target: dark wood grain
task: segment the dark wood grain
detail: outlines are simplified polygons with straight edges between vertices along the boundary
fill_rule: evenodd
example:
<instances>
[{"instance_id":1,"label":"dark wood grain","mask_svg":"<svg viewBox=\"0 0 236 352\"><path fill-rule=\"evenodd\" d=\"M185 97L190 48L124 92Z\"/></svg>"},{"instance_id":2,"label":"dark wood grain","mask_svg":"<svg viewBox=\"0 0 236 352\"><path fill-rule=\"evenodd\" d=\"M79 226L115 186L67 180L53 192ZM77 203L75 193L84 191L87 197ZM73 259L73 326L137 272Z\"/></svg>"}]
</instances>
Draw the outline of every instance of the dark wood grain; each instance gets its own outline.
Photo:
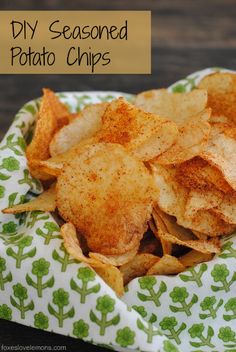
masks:
<instances>
[{"instance_id":1,"label":"dark wood grain","mask_svg":"<svg viewBox=\"0 0 236 352\"><path fill-rule=\"evenodd\" d=\"M43 0L39 1L29 0L0 0L0 10L27 10L31 9L70 10L104 10L117 9L152 10L152 75L146 75L82 75L0 75L0 137L4 134L18 109L27 101L41 94L41 88L47 86L57 91L116 90L135 93L144 90L157 87L165 87L192 72L211 66L218 66L236 69L236 0L199 0L195 1L185 0L121 0L117 1L99 0L75 0L71 1L59 0ZM48 345L65 345L68 351L100 351L104 349L81 342L71 338L45 332L4 321L0 321L0 342L9 345L24 344L38 345L42 343Z\"/></svg>"}]
</instances>

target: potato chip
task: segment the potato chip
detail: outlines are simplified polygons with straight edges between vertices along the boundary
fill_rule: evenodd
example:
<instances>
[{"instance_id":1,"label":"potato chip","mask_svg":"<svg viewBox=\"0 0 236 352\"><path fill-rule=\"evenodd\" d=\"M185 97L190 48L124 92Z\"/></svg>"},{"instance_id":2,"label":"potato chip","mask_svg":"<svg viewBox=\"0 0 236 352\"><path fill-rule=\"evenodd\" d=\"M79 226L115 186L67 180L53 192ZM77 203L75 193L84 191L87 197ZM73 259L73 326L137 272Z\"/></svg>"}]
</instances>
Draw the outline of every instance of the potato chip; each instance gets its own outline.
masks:
<instances>
[{"instance_id":1,"label":"potato chip","mask_svg":"<svg viewBox=\"0 0 236 352\"><path fill-rule=\"evenodd\" d=\"M188 197L186 205L185 213L185 217L190 217L190 218L194 217L199 210L205 210L212 209L218 206L222 201L224 197L224 193L220 192L219 190L211 188L213 189L209 190L205 190L204 192L196 190L194 190L190 191Z\"/></svg>"},{"instance_id":2,"label":"potato chip","mask_svg":"<svg viewBox=\"0 0 236 352\"><path fill-rule=\"evenodd\" d=\"M73 146L88 138L94 136L101 127L102 123L102 116L108 104L109 103L100 103L87 106L80 112L79 116L75 118L72 122L61 129L55 134L50 144L50 153L52 157L56 156L60 154L64 153L68 150Z\"/></svg>"},{"instance_id":3,"label":"potato chip","mask_svg":"<svg viewBox=\"0 0 236 352\"><path fill-rule=\"evenodd\" d=\"M136 248L131 251L124 254L118 255L104 255L99 253L89 252L89 257L97 260L105 264L110 264L114 266L119 266L124 264L132 260L135 256L137 254L138 248Z\"/></svg>"},{"instance_id":4,"label":"potato chip","mask_svg":"<svg viewBox=\"0 0 236 352\"><path fill-rule=\"evenodd\" d=\"M176 222L176 218L169 215L165 213L157 206L155 206L152 214L155 220L156 215L157 216L159 216L163 222L165 224L165 228L162 229L165 233L165 229L166 227L166 231L171 234L182 240L190 240L195 239L195 238L192 232L188 229L181 226Z\"/></svg>"},{"instance_id":5,"label":"potato chip","mask_svg":"<svg viewBox=\"0 0 236 352\"><path fill-rule=\"evenodd\" d=\"M212 165L219 169L230 186L236 191L236 151L236 127L234 127L219 123L212 126L211 132L211 136L208 144L204 151L200 155L203 159L207 161Z\"/></svg>"},{"instance_id":6,"label":"potato chip","mask_svg":"<svg viewBox=\"0 0 236 352\"><path fill-rule=\"evenodd\" d=\"M48 89L49 88L44 88L43 91L44 96L49 102L50 100L51 107L56 118L57 122L58 128L60 128L67 124L68 124L72 117L72 115L69 111L66 105L62 103L52 90Z\"/></svg>"},{"instance_id":7,"label":"potato chip","mask_svg":"<svg viewBox=\"0 0 236 352\"><path fill-rule=\"evenodd\" d=\"M232 124L232 121L230 120L231 119L223 115L217 116L219 115L211 115L210 120L209 119L210 124L219 123L225 123L229 125Z\"/></svg>"},{"instance_id":8,"label":"potato chip","mask_svg":"<svg viewBox=\"0 0 236 352\"><path fill-rule=\"evenodd\" d=\"M157 90L152 90L140 93L136 96L135 103L137 106L145 111L156 114L163 117L163 118L170 119L180 126L183 126L188 118L196 115L200 112L206 107L207 101L207 94L206 90L200 89L196 89L190 92L184 93L172 93L165 89L161 89Z\"/></svg>"},{"instance_id":9,"label":"potato chip","mask_svg":"<svg viewBox=\"0 0 236 352\"><path fill-rule=\"evenodd\" d=\"M28 158L27 162L27 165L31 175L35 178L41 181L50 181L50 182L55 178L51 175L46 174L40 164L42 162L38 160L31 160L30 162Z\"/></svg>"},{"instance_id":10,"label":"potato chip","mask_svg":"<svg viewBox=\"0 0 236 352\"><path fill-rule=\"evenodd\" d=\"M181 263L186 267L191 267L196 265L200 263L208 261L212 259L213 255L212 253L203 253L195 250L191 250L191 251L178 258Z\"/></svg>"},{"instance_id":11,"label":"potato chip","mask_svg":"<svg viewBox=\"0 0 236 352\"><path fill-rule=\"evenodd\" d=\"M57 180L57 204L58 210L63 219L71 222L75 225L79 232L83 234L87 241L91 251L107 255L112 255L123 254L129 252L138 246L147 228L147 223L151 215L152 206L153 200L156 190L152 177L143 163L126 152L122 146L117 144L100 143L88 146L82 153L78 155L64 167ZM76 188L80 191L75 192Z\"/></svg>"},{"instance_id":12,"label":"potato chip","mask_svg":"<svg viewBox=\"0 0 236 352\"><path fill-rule=\"evenodd\" d=\"M35 177L44 180L48 179L48 176L43 174L38 170L37 166L39 161L48 159L50 155L49 152L49 144L53 136L57 129L57 122L54 114L50 106L50 103L47 102L46 98L44 98L41 104L39 114L39 118L37 122L33 138L30 144L26 150L26 154L31 174Z\"/></svg>"},{"instance_id":13,"label":"potato chip","mask_svg":"<svg viewBox=\"0 0 236 352\"><path fill-rule=\"evenodd\" d=\"M205 160L199 157L198 156L179 165L176 170L176 178L183 186L198 190L197 189L205 191L210 189L215 188L225 193L231 192L232 188L226 181L223 176L222 172L215 167L211 165Z\"/></svg>"},{"instance_id":14,"label":"potato chip","mask_svg":"<svg viewBox=\"0 0 236 352\"><path fill-rule=\"evenodd\" d=\"M144 254L138 254L129 262L125 264L120 267L120 270L123 275L125 285L135 278L138 277L145 275L149 268L155 264L160 258L154 255L146 253L142 253Z\"/></svg>"},{"instance_id":15,"label":"potato chip","mask_svg":"<svg viewBox=\"0 0 236 352\"><path fill-rule=\"evenodd\" d=\"M176 179L176 169L172 166L164 166L152 163L150 163L151 168L158 190L156 201L161 210L169 215L175 216L177 219L184 214L186 202L188 197L188 189L187 189L179 184Z\"/></svg>"},{"instance_id":16,"label":"potato chip","mask_svg":"<svg viewBox=\"0 0 236 352\"><path fill-rule=\"evenodd\" d=\"M227 72L218 72L209 75L205 77L201 80L199 84L199 88L207 90L208 94L208 106L212 108L213 116L227 116L232 122L236 123L236 74Z\"/></svg>"},{"instance_id":17,"label":"potato chip","mask_svg":"<svg viewBox=\"0 0 236 352\"><path fill-rule=\"evenodd\" d=\"M200 240L207 240L207 235L206 235L194 230L192 230L192 231L196 238L198 238Z\"/></svg>"},{"instance_id":18,"label":"potato chip","mask_svg":"<svg viewBox=\"0 0 236 352\"><path fill-rule=\"evenodd\" d=\"M185 266L175 257L167 254L162 257L161 257L159 261L158 261L152 266L150 268L147 272L146 275L172 275L177 274L185 270Z\"/></svg>"},{"instance_id":19,"label":"potato chip","mask_svg":"<svg viewBox=\"0 0 236 352\"><path fill-rule=\"evenodd\" d=\"M49 145L56 131L60 128L60 124L64 121L65 117L69 113L65 106L61 104L53 92L47 89L43 89L43 97L40 106L39 113L39 117L37 121L35 129L33 138L26 150L26 155L30 171L33 176L39 179L44 180L51 178L48 174L44 174L40 169L39 165L39 161L46 160L50 157L49 149Z\"/></svg>"},{"instance_id":20,"label":"potato chip","mask_svg":"<svg viewBox=\"0 0 236 352\"><path fill-rule=\"evenodd\" d=\"M61 226L61 230L60 232L63 239L64 246L68 253L75 259L82 262L90 264L90 265L95 264L95 265L99 263L99 261L92 258L89 258L84 255L81 248L78 237L77 238L76 230L73 224L71 223L65 223L65 224Z\"/></svg>"},{"instance_id":21,"label":"potato chip","mask_svg":"<svg viewBox=\"0 0 236 352\"><path fill-rule=\"evenodd\" d=\"M84 148L86 148L86 147L94 142L94 138L90 138L82 141L69 149L69 150L64 153L58 155L50 158L44 161L40 161L40 166L43 171L49 175L55 176L57 177L60 173L62 170L64 165L68 163L72 160L78 155L83 152Z\"/></svg>"},{"instance_id":22,"label":"potato chip","mask_svg":"<svg viewBox=\"0 0 236 352\"><path fill-rule=\"evenodd\" d=\"M180 127L178 136L176 142L166 151L153 160L160 164L164 164L164 165L181 163L194 157L200 154L204 149L208 141L210 133L210 125L207 121L210 115L210 109L205 109L196 116L189 118L184 125Z\"/></svg>"},{"instance_id":23,"label":"potato chip","mask_svg":"<svg viewBox=\"0 0 236 352\"><path fill-rule=\"evenodd\" d=\"M13 207L3 209L2 212L8 214L16 214L24 212L37 211L55 211L56 207L56 193L55 184L35 198L31 199L29 202L12 206Z\"/></svg>"},{"instance_id":24,"label":"potato chip","mask_svg":"<svg viewBox=\"0 0 236 352\"><path fill-rule=\"evenodd\" d=\"M206 241L200 240L181 240L175 236L168 233L164 233L160 232L159 236L164 238L165 240L170 242L174 244L178 244L179 245L188 247L196 250L203 253L219 253L220 251L220 247L219 242L215 239Z\"/></svg>"},{"instance_id":25,"label":"potato chip","mask_svg":"<svg viewBox=\"0 0 236 352\"><path fill-rule=\"evenodd\" d=\"M80 116L80 113L69 113L68 118L68 124L72 122L72 121Z\"/></svg>"},{"instance_id":26,"label":"potato chip","mask_svg":"<svg viewBox=\"0 0 236 352\"><path fill-rule=\"evenodd\" d=\"M156 184L159 190L157 194L156 201L161 210L168 214L176 217L178 224L186 228L199 232L212 237L232 233L234 226L226 223L210 210L200 210L191 218L185 216L185 211L189 190L176 181L176 169L172 166L151 165Z\"/></svg>"},{"instance_id":27,"label":"potato chip","mask_svg":"<svg viewBox=\"0 0 236 352\"><path fill-rule=\"evenodd\" d=\"M160 242L162 247L162 251L164 255L167 254L171 254L172 252L172 243L169 242L164 239L164 237L158 235L160 231L165 232L167 232L168 231L164 223L157 213L156 214L152 213L155 224L151 221L150 222L150 227L153 233Z\"/></svg>"},{"instance_id":28,"label":"potato chip","mask_svg":"<svg viewBox=\"0 0 236 352\"><path fill-rule=\"evenodd\" d=\"M191 218L184 217L186 218L181 220L182 224L182 226L190 228L197 231L210 237L216 237L222 235L227 235L231 233L235 230L235 225L230 224L226 222L219 216L213 212L213 208L208 210L202 210L198 211L194 217L190 219Z\"/></svg>"},{"instance_id":29,"label":"potato chip","mask_svg":"<svg viewBox=\"0 0 236 352\"><path fill-rule=\"evenodd\" d=\"M114 290L119 297L123 295L124 293L124 283L123 276L119 269L114 266L107 264L101 266L100 265L96 266L93 265L93 268L100 277Z\"/></svg>"},{"instance_id":30,"label":"potato chip","mask_svg":"<svg viewBox=\"0 0 236 352\"><path fill-rule=\"evenodd\" d=\"M95 259L91 258L87 258L83 253L78 239L76 233L76 229L72 223L65 223L61 228L61 233L64 243L65 248L70 255L75 259L85 263L91 265L94 269L112 289L116 292L118 296L121 296L124 292L123 277L120 271L115 267L109 264L102 263Z\"/></svg>"},{"instance_id":31,"label":"potato chip","mask_svg":"<svg viewBox=\"0 0 236 352\"><path fill-rule=\"evenodd\" d=\"M235 191L230 194L225 194L215 189L211 189L213 190L208 190L203 192L195 191L190 191L188 199L186 205L185 217L194 217L199 210L204 210L211 209L213 214L218 214L220 218L224 220L228 224L236 225L236 195Z\"/></svg>"},{"instance_id":32,"label":"potato chip","mask_svg":"<svg viewBox=\"0 0 236 352\"><path fill-rule=\"evenodd\" d=\"M212 210L214 213L219 215L219 217L229 224L236 225L236 192L232 192L232 194L226 194L220 204L216 205L218 206L212 209Z\"/></svg>"},{"instance_id":33,"label":"potato chip","mask_svg":"<svg viewBox=\"0 0 236 352\"><path fill-rule=\"evenodd\" d=\"M44 173L51 176L57 177L60 173L62 171L65 160L64 158L64 154L54 157L50 158L49 159L44 161L40 161L39 166L43 173ZM61 156L62 155L62 158L58 158Z\"/></svg>"},{"instance_id":34,"label":"potato chip","mask_svg":"<svg viewBox=\"0 0 236 352\"><path fill-rule=\"evenodd\" d=\"M122 98L114 100L108 105L102 118L103 125L101 130L98 134L99 141L107 143L117 143L121 144L129 151L138 158L142 160L149 160L157 156L167 150L175 141L177 137L178 131L177 127L175 123L162 118L154 114L147 113L132 105L127 102Z\"/></svg>"}]
</instances>

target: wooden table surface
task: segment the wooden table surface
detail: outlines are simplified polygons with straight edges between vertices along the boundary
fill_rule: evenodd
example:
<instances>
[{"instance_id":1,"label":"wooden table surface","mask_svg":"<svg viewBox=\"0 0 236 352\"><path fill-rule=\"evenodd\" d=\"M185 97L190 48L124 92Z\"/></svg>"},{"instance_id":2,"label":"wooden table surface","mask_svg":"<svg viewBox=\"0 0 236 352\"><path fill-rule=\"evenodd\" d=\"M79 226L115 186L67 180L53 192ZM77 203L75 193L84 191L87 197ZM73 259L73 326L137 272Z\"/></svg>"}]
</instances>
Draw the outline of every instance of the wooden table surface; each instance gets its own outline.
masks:
<instances>
[{"instance_id":1,"label":"wooden table surface","mask_svg":"<svg viewBox=\"0 0 236 352\"><path fill-rule=\"evenodd\" d=\"M160 87L165 87L188 74L200 69L212 66L219 66L236 70L236 0L135 0L119 0L114 1L102 0L75 0L71 1L61 0L43 0L39 1L29 0L0 0L0 10L16 10L45 9L54 10L58 9L73 10L114 10L152 10L152 75L146 75L9 75L0 75L0 137L4 135L18 109L27 101L40 95L41 87L49 87L57 91L116 90L135 93L144 90ZM0 325L0 343L7 345L38 345L43 344L53 346L57 345L66 346L66 351L104 351L104 349L67 337L40 331L1 320Z\"/></svg>"}]
</instances>

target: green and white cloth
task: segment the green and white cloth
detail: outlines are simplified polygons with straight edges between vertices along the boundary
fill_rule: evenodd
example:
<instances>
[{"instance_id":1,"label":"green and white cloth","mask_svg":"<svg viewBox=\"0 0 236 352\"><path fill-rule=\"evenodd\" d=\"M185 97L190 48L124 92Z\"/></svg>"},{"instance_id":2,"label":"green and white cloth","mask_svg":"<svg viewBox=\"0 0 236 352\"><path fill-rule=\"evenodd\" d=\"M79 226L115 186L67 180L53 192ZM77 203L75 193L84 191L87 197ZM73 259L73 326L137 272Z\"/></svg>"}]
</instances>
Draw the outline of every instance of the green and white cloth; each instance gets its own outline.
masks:
<instances>
[{"instance_id":1,"label":"green and white cloth","mask_svg":"<svg viewBox=\"0 0 236 352\"><path fill-rule=\"evenodd\" d=\"M114 293L92 269L74 260L65 252L59 232L59 227L50 213L36 211L17 215L0 215L0 318L11 320L25 325L66 335L119 351L173 352L236 351L236 272L234 271L236 259L236 236L227 237L223 244L222 253L209 262L200 264L174 277L162 276L143 277L133 280L126 289L124 296L120 300ZM9 130L0 145L0 210L34 196L42 191L40 183L30 176L25 156L25 145L32 132L34 122L40 101L35 100L26 104L17 114ZM60 93L58 97L70 107L71 111L79 111L84 105L111 100L121 95L132 100L132 95L116 92L76 92L74 93ZM197 72L174 84L169 89L176 92L190 91L203 76L219 69L215 68Z\"/></svg>"}]
</instances>

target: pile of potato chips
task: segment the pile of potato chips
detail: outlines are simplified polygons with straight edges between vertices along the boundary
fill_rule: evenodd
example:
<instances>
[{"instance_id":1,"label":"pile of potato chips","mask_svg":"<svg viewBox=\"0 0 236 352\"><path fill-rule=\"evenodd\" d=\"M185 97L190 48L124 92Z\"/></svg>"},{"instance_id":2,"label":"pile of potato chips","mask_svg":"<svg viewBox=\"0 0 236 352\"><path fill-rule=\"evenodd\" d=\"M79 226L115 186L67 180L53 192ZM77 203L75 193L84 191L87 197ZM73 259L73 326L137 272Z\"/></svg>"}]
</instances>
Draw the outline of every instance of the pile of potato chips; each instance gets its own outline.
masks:
<instances>
[{"instance_id":1,"label":"pile of potato chips","mask_svg":"<svg viewBox=\"0 0 236 352\"><path fill-rule=\"evenodd\" d=\"M145 275L172 275L182 272L188 267L211 259L214 254L220 252L220 236L232 234L236 227L236 75L229 73L214 73L204 78L196 89L188 93L171 93L164 89L147 91L137 95L132 104L122 98L116 99L109 103L94 104L86 107L78 114L71 114L50 89L44 89L33 138L27 149L26 154L31 174L42 181L46 190L36 198L25 204L19 204L3 210L4 213L17 213L36 210L58 212L65 223L60 228L65 247L72 257L91 266L119 295L123 295L124 285L134 278Z\"/></svg>"}]
</instances>

